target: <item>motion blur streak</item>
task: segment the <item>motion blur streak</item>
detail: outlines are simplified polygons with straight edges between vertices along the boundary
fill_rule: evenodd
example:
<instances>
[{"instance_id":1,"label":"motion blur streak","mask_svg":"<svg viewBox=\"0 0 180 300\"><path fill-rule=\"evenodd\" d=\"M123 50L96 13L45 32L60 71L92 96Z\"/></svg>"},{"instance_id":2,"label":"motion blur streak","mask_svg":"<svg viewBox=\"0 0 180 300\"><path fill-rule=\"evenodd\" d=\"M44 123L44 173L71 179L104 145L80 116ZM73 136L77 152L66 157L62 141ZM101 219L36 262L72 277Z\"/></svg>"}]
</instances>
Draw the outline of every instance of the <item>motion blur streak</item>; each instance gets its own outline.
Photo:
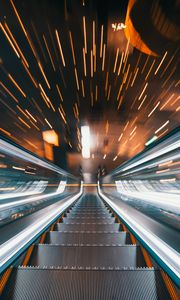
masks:
<instances>
[{"instance_id":1,"label":"motion blur streak","mask_svg":"<svg viewBox=\"0 0 180 300\"><path fill-rule=\"evenodd\" d=\"M130 169L143 163L156 158L171 151L175 150L179 148L180 148L180 141L177 141L175 142L170 145L169 145L155 153L148 156L140 160L140 161L130 165L130 166L123 168L123 171Z\"/></svg>"},{"instance_id":2,"label":"motion blur streak","mask_svg":"<svg viewBox=\"0 0 180 300\"><path fill-rule=\"evenodd\" d=\"M37 157L36 157L29 153L24 151L9 143L1 139L0 140L0 152L3 153L10 155L10 156L19 158L23 160L24 161L30 162L34 164L38 165L45 168L56 172L60 174L62 174L63 171L64 175L66 172L61 170L61 169L52 164L49 163Z\"/></svg>"},{"instance_id":3,"label":"motion blur streak","mask_svg":"<svg viewBox=\"0 0 180 300\"><path fill-rule=\"evenodd\" d=\"M81 182L81 187L79 193L67 200L66 199L62 201L57 205L46 213L46 214L41 215L43 216L37 220L32 224L9 240L0 246L0 270L2 269L3 271L3 266L11 259L21 252L23 249L23 247L27 246L30 241L31 241L50 224L54 220L69 206L76 200L81 196L83 190Z\"/></svg>"},{"instance_id":4,"label":"motion blur streak","mask_svg":"<svg viewBox=\"0 0 180 300\"><path fill-rule=\"evenodd\" d=\"M8 199L12 198L19 197L27 196L41 193L45 190L48 183L49 182L45 181L39 180L41 181L35 181L31 183L31 182L26 183L26 187L22 186L22 192L19 192L19 189L13 189L13 193L8 193L1 195L0 196L0 200ZM1 209L1 205L0 203L0 207ZM27 190L26 188L27 186Z\"/></svg>"},{"instance_id":5,"label":"motion blur streak","mask_svg":"<svg viewBox=\"0 0 180 300\"><path fill-rule=\"evenodd\" d=\"M176 214L180 214L180 200L179 202L180 195L178 190L174 190L173 192L177 194L173 194L171 190L170 189L169 193L150 191L143 191L143 187L145 189L147 184L142 181L136 182L132 181L126 182L128 181L116 181L117 191L122 195L131 198L135 198L139 200L139 199L143 201L148 202L151 204L155 205L155 206L168 211L173 212ZM135 191L136 185L140 187L139 191ZM132 188L132 184L134 184L135 188L133 190ZM125 200L125 197L123 197L123 200Z\"/></svg>"},{"instance_id":6,"label":"motion blur streak","mask_svg":"<svg viewBox=\"0 0 180 300\"><path fill-rule=\"evenodd\" d=\"M105 195L102 192L100 188L99 181L98 183L98 192L101 197L108 203L117 214L121 216L124 220L137 234L153 251L170 269L175 275L178 279L180 277L179 260L179 255L177 251L176 251L163 241L155 235L151 233L150 229L145 227L147 226L144 223L143 226L134 219L133 218L126 210L120 207L120 205L117 205L112 201Z\"/></svg>"},{"instance_id":7,"label":"motion blur streak","mask_svg":"<svg viewBox=\"0 0 180 300\"><path fill-rule=\"evenodd\" d=\"M66 183L65 181L61 181L58 188L56 192L47 194L48 195L43 195L29 198L25 200L14 201L10 203L0 204L0 210L7 209L11 208L18 205L21 205L37 201L42 200L49 199L49 197L57 196L58 195L62 193L63 193L64 189L65 189ZM17 196L18 198L18 194L14 194L10 196L14 198ZM20 197L21 196L27 196L26 192L25 194L21 193ZM35 191L34 192L35 194Z\"/></svg>"}]
</instances>

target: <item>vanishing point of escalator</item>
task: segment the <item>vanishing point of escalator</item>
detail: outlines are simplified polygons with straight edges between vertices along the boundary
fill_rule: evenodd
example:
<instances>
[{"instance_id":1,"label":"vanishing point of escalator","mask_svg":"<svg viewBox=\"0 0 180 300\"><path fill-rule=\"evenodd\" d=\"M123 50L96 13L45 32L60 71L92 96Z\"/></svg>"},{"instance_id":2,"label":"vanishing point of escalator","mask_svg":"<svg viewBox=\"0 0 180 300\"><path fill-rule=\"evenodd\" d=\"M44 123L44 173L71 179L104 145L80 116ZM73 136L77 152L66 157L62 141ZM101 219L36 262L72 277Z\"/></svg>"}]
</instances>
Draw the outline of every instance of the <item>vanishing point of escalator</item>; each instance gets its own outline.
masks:
<instances>
[{"instance_id":1,"label":"vanishing point of escalator","mask_svg":"<svg viewBox=\"0 0 180 300\"><path fill-rule=\"evenodd\" d=\"M136 299L173 299L171 298L160 270L148 267L141 246L133 243L134 239L129 232L124 231L125 227L122 223L118 222L112 211L106 205L101 199L94 194L85 194L70 208L66 212L62 218L50 228L51 229L42 235L40 241L29 248L23 261L20 266L14 267L3 291L2 300L41 300L61 299L66 300L89 300Z\"/></svg>"}]
</instances>

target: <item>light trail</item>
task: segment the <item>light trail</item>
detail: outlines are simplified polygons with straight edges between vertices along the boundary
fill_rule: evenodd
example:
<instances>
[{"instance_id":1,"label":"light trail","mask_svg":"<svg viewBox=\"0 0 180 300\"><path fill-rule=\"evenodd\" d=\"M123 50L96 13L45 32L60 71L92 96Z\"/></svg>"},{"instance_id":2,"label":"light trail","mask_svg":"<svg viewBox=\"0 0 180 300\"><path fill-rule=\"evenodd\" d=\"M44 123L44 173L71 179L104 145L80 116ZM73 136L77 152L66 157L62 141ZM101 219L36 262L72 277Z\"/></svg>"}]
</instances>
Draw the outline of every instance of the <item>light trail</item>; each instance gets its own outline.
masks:
<instances>
[{"instance_id":1,"label":"light trail","mask_svg":"<svg viewBox=\"0 0 180 300\"><path fill-rule=\"evenodd\" d=\"M0 80L0 84L3 88L10 96L16 103L19 103L19 101L9 90Z\"/></svg>"},{"instance_id":2,"label":"light trail","mask_svg":"<svg viewBox=\"0 0 180 300\"><path fill-rule=\"evenodd\" d=\"M158 69L156 69L154 74L156 75L158 72L162 64L166 57L168 52L166 51L161 60L157 68Z\"/></svg>"},{"instance_id":3,"label":"light trail","mask_svg":"<svg viewBox=\"0 0 180 300\"><path fill-rule=\"evenodd\" d=\"M85 50L83 47L83 57L84 71L84 75L86 78L87 75L86 62Z\"/></svg>"},{"instance_id":4,"label":"light trail","mask_svg":"<svg viewBox=\"0 0 180 300\"><path fill-rule=\"evenodd\" d=\"M119 48L117 48L116 53L115 61L114 64L113 73L117 72L116 71L117 64L119 52Z\"/></svg>"},{"instance_id":5,"label":"light trail","mask_svg":"<svg viewBox=\"0 0 180 300\"><path fill-rule=\"evenodd\" d=\"M102 58L103 48L103 35L104 29L104 25L101 25L101 33L100 46L100 58Z\"/></svg>"},{"instance_id":6,"label":"light trail","mask_svg":"<svg viewBox=\"0 0 180 300\"><path fill-rule=\"evenodd\" d=\"M52 66L54 71L56 71L55 65L51 54L50 51L49 47L46 40L45 36L43 34L43 39L48 53Z\"/></svg>"},{"instance_id":7,"label":"light trail","mask_svg":"<svg viewBox=\"0 0 180 300\"><path fill-rule=\"evenodd\" d=\"M8 76L9 78L15 86L23 96L25 99L26 97L26 95L17 83L14 79L9 73Z\"/></svg>"},{"instance_id":8,"label":"light trail","mask_svg":"<svg viewBox=\"0 0 180 300\"><path fill-rule=\"evenodd\" d=\"M84 40L84 46L85 52L87 55L87 44L86 31L86 20L84 15L83 17L83 26Z\"/></svg>"},{"instance_id":9,"label":"light trail","mask_svg":"<svg viewBox=\"0 0 180 300\"><path fill-rule=\"evenodd\" d=\"M148 118L152 115L155 110L156 110L160 103L160 101L158 101L158 102L152 110L148 115Z\"/></svg>"},{"instance_id":10,"label":"light trail","mask_svg":"<svg viewBox=\"0 0 180 300\"><path fill-rule=\"evenodd\" d=\"M59 36L57 29L56 28L55 32L58 45L61 57L64 68L65 66L65 62L63 53L61 44Z\"/></svg>"},{"instance_id":11,"label":"light trail","mask_svg":"<svg viewBox=\"0 0 180 300\"><path fill-rule=\"evenodd\" d=\"M79 90L79 82L77 70L75 67L74 69L76 82L78 92Z\"/></svg>"},{"instance_id":12,"label":"light trail","mask_svg":"<svg viewBox=\"0 0 180 300\"><path fill-rule=\"evenodd\" d=\"M73 61L75 67L76 63L75 55L73 42L72 35L71 31L69 31L69 35L71 48L73 60Z\"/></svg>"},{"instance_id":13,"label":"light trail","mask_svg":"<svg viewBox=\"0 0 180 300\"><path fill-rule=\"evenodd\" d=\"M10 38L6 31L1 22L0 23L0 27L2 30L4 34L11 46L18 58L20 58L20 56L18 52Z\"/></svg>"},{"instance_id":14,"label":"light trail","mask_svg":"<svg viewBox=\"0 0 180 300\"><path fill-rule=\"evenodd\" d=\"M169 124L169 120L167 121L160 127L155 131L155 135L156 134L160 131L166 126Z\"/></svg>"},{"instance_id":15,"label":"light trail","mask_svg":"<svg viewBox=\"0 0 180 300\"><path fill-rule=\"evenodd\" d=\"M14 37L11 31L6 22L4 22L5 27L9 35L15 46L19 52L21 56L21 57L28 68L29 68L29 65L22 51Z\"/></svg>"},{"instance_id":16,"label":"light trail","mask_svg":"<svg viewBox=\"0 0 180 300\"><path fill-rule=\"evenodd\" d=\"M105 61L106 45L107 44L104 44L103 49L103 53L102 66L102 71L104 71Z\"/></svg>"}]
</instances>

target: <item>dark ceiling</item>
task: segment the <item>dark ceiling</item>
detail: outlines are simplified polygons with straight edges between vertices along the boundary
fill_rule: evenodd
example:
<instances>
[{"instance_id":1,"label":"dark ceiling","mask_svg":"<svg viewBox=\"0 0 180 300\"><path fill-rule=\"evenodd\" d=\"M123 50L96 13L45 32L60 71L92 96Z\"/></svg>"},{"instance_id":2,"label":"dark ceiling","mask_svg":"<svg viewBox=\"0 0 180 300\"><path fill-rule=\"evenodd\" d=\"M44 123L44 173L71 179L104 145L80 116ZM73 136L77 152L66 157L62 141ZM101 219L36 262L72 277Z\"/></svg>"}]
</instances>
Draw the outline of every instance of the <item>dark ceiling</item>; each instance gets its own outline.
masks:
<instances>
[{"instance_id":1,"label":"dark ceiling","mask_svg":"<svg viewBox=\"0 0 180 300\"><path fill-rule=\"evenodd\" d=\"M0 123L1 133L7 135L18 143L42 156L43 153L42 131L53 129L60 135L60 144L66 145L66 150L75 153L81 152L78 134L81 124L88 123L92 129L94 135L99 133L101 141L93 151L101 155L101 160L106 153L112 163L114 157L118 156L117 164L143 150L146 141L153 136L160 127L166 124L158 133L158 138L177 127L179 119L179 80L178 76L179 32L178 16L179 10L178 1L145 1L138 0L130 13L134 25L142 39L156 55L149 55L140 51L128 43L123 30L113 31L112 23L125 23L128 1L80 0L33 0L29 1L15 0L1 0L0 19L1 24L0 33L0 57L1 61L0 84ZM169 36L163 28L163 33L151 18L158 2L159 6L157 12L175 25L174 36ZM85 47L84 24L86 28L87 54ZM103 31L102 48L101 50L102 27ZM112 147L107 148L106 140ZM84 64L84 58L86 62L86 71Z\"/></svg>"}]
</instances>

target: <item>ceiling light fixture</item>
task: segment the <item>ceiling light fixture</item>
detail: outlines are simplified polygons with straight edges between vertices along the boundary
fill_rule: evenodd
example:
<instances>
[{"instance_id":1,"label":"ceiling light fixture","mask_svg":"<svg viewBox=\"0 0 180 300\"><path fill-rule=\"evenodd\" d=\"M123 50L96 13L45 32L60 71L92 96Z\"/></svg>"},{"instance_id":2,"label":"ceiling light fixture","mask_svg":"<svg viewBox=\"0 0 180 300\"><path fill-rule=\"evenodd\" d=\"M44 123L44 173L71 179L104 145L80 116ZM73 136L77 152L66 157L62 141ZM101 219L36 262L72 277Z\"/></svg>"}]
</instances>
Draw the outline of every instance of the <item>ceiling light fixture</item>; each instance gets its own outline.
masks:
<instances>
[{"instance_id":1,"label":"ceiling light fixture","mask_svg":"<svg viewBox=\"0 0 180 300\"><path fill-rule=\"evenodd\" d=\"M82 150L82 154L83 158L90 158L90 131L89 126L81 126L81 138Z\"/></svg>"}]
</instances>

